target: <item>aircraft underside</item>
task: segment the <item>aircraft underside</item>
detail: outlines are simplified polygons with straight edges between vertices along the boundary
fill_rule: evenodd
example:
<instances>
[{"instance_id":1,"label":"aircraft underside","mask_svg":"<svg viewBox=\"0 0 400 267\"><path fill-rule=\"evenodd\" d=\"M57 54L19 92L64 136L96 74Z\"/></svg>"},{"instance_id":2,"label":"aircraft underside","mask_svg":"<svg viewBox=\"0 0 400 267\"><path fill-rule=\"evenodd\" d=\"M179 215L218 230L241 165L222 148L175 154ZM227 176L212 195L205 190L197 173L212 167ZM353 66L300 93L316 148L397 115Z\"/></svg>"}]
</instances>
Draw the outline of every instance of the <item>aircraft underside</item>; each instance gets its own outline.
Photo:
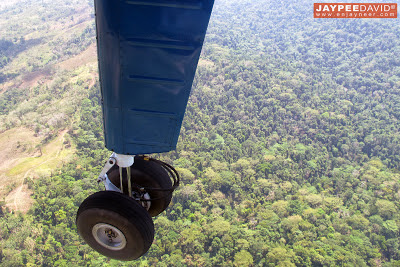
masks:
<instances>
[{"instance_id":1,"label":"aircraft underside","mask_svg":"<svg viewBox=\"0 0 400 267\"><path fill-rule=\"evenodd\" d=\"M214 0L186 0L182 1L158 0L147 1L131 0L118 1L112 0L95 0L98 54L102 99L105 142L108 149L113 151L96 181L104 183L106 189L90 196L82 202L78 211L76 221L79 234L93 249L108 257L121 260L130 260L137 259L148 251L154 239L154 227L151 217L157 216L167 208L171 200L173 191L179 186L179 175L172 166L143 154L167 152L175 149L191 88L213 5Z\"/></svg>"}]
</instances>

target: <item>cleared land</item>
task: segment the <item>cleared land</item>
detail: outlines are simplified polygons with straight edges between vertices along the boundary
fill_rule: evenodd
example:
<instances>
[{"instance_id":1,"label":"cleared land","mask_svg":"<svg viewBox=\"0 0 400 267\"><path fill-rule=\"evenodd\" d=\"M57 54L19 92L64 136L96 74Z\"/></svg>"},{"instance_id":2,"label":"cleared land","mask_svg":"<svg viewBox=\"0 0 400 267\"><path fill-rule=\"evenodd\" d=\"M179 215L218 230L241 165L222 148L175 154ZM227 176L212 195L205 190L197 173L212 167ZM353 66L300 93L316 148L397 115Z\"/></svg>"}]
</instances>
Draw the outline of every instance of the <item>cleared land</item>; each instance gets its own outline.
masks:
<instances>
[{"instance_id":1,"label":"cleared land","mask_svg":"<svg viewBox=\"0 0 400 267\"><path fill-rule=\"evenodd\" d=\"M0 157L0 196L5 198L6 206L11 209L26 212L32 203L32 201L30 197L31 193L28 188L24 183L24 178L35 178L41 176L48 176L55 169L71 159L74 154L74 148L65 148L65 140L66 130L62 131L56 138L47 144L41 145L41 138L34 136L34 132L25 128L16 128L7 131L0 134L0 148L3 152Z\"/></svg>"},{"instance_id":2,"label":"cleared land","mask_svg":"<svg viewBox=\"0 0 400 267\"><path fill-rule=\"evenodd\" d=\"M67 120L67 116L73 117L81 99L85 97L85 88L94 86L98 79L97 70L97 59L96 44L92 43L83 51L74 46L79 38L87 39L85 32L90 30L94 22L92 9L83 4L81 8L77 5L73 14L68 19L64 19L55 17L56 21L48 22L54 17L48 16L47 4L42 2L39 6L33 1L29 1L15 11L8 8L18 4L18 1L10 1L0 0L0 11L5 10L0 22L0 33L3 39L11 40L15 36L23 36L26 47L9 57L10 62L2 68L2 73L16 75L0 84L0 95L9 90L22 89L29 89L29 96L20 101L9 113L1 116L0 125L0 148L2 152L0 156L0 200L4 200L8 208L14 211L27 212L33 202L28 186L24 182L25 178L33 178L49 176L65 163L71 161L75 154L75 149L71 142L67 132L75 119ZM40 9L43 14L32 13L27 4L31 4ZM72 50L66 53L57 45L70 42L67 48ZM56 97L41 97L36 94L47 94L49 90L53 90L50 94L57 94ZM43 144L44 139L50 132L54 137L48 142ZM4 131L6 122L16 128ZM26 17L29 17L30 24L24 23ZM11 15L15 15L14 21L8 20Z\"/></svg>"}]
</instances>

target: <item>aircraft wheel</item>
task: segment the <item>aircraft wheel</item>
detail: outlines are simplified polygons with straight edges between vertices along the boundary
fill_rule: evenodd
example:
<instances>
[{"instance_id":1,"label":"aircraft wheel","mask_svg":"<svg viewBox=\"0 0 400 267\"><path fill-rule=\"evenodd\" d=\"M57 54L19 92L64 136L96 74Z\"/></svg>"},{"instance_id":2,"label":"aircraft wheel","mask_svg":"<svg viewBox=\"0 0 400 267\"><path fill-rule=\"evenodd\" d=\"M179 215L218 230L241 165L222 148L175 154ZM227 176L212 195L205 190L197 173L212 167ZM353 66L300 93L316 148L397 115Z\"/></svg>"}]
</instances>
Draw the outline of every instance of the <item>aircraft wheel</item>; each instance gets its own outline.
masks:
<instances>
[{"instance_id":1,"label":"aircraft wheel","mask_svg":"<svg viewBox=\"0 0 400 267\"><path fill-rule=\"evenodd\" d=\"M154 225L152 220L146 210L138 202L131 198L118 192L110 191L100 191L86 198L81 204L77 213L76 223L78 232L88 245L100 253L108 257L119 260L127 261L137 259L149 250L154 238Z\"/></svg>"},{"instance_id":2,"label":"aircraft wheel","mask_svg":"<svg viewBox=\"0 0 400 267\"><path fill-rule=\"evenodd\" d=\"M131 179L132 183L148 189L144 190L150 195L151 203L148 213L153 217L158 215L166 209L170 203L172 198L172 191L167 191L151 190L154 189L167 189L172 187L172 181L167 171L159 164L150 160L145 160L144 156L135 156L134 163L131 167ZM108 177L115 186L120 187L120 179L118 166L114 166L108 174ZM124 194L128 195L126 174L124 171L123 176L123 184ZM133 188L134 192L135 188Z\"/></svg>"}]
</instances>

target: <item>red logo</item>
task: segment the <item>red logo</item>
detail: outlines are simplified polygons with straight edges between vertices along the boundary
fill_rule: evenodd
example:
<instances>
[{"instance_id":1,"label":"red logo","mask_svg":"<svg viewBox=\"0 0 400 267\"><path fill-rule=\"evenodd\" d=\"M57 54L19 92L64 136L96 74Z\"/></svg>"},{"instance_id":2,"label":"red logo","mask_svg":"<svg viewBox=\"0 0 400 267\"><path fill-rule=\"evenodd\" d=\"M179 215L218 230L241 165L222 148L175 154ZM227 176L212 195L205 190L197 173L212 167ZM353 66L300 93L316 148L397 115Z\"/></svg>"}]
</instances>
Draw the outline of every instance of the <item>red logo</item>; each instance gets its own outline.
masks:
<instances>
[{"instance_id":1,"label":"red logo","mask_svg":"<svg viewBox=\"0 0 400 267\"><path fill-rule=\"evenodd\" d=\"M314 3L314 18L397 18L397 3Z\"/></svg>"}]
</instances>

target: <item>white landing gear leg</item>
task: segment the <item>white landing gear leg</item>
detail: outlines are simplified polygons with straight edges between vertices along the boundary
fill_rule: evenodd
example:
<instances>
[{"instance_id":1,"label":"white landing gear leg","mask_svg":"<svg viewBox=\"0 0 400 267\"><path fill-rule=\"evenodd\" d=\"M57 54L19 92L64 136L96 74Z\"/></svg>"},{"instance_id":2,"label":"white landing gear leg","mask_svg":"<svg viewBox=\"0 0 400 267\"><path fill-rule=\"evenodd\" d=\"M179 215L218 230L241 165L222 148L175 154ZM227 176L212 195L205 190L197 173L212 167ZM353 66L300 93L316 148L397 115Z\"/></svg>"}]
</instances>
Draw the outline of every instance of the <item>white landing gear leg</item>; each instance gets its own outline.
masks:
<instances>
[{"instance_id":1,"label":"white landing gear leg","mask_svg":"<svg viewBox=\"0 0 400 267\"><path fill-rule=\"evenodd\" d=\"M134 161L134 156L130 155L125 155L121 154L113 153L110 157L108 161L106 163L97 180L99 182L97 183L103 182L107 191L114 191L122 193L123 191L123 186L122 179L123 168L127 168L127 177L131 177L131 166L133 165ZM117 164L119 168L120 180L120 188L116 187L108 178L107 173L115 164ZM129 197L132 197L132 194L131 179L127 179L128 181L128 185Z\"/></svg>"}]
</instances>

